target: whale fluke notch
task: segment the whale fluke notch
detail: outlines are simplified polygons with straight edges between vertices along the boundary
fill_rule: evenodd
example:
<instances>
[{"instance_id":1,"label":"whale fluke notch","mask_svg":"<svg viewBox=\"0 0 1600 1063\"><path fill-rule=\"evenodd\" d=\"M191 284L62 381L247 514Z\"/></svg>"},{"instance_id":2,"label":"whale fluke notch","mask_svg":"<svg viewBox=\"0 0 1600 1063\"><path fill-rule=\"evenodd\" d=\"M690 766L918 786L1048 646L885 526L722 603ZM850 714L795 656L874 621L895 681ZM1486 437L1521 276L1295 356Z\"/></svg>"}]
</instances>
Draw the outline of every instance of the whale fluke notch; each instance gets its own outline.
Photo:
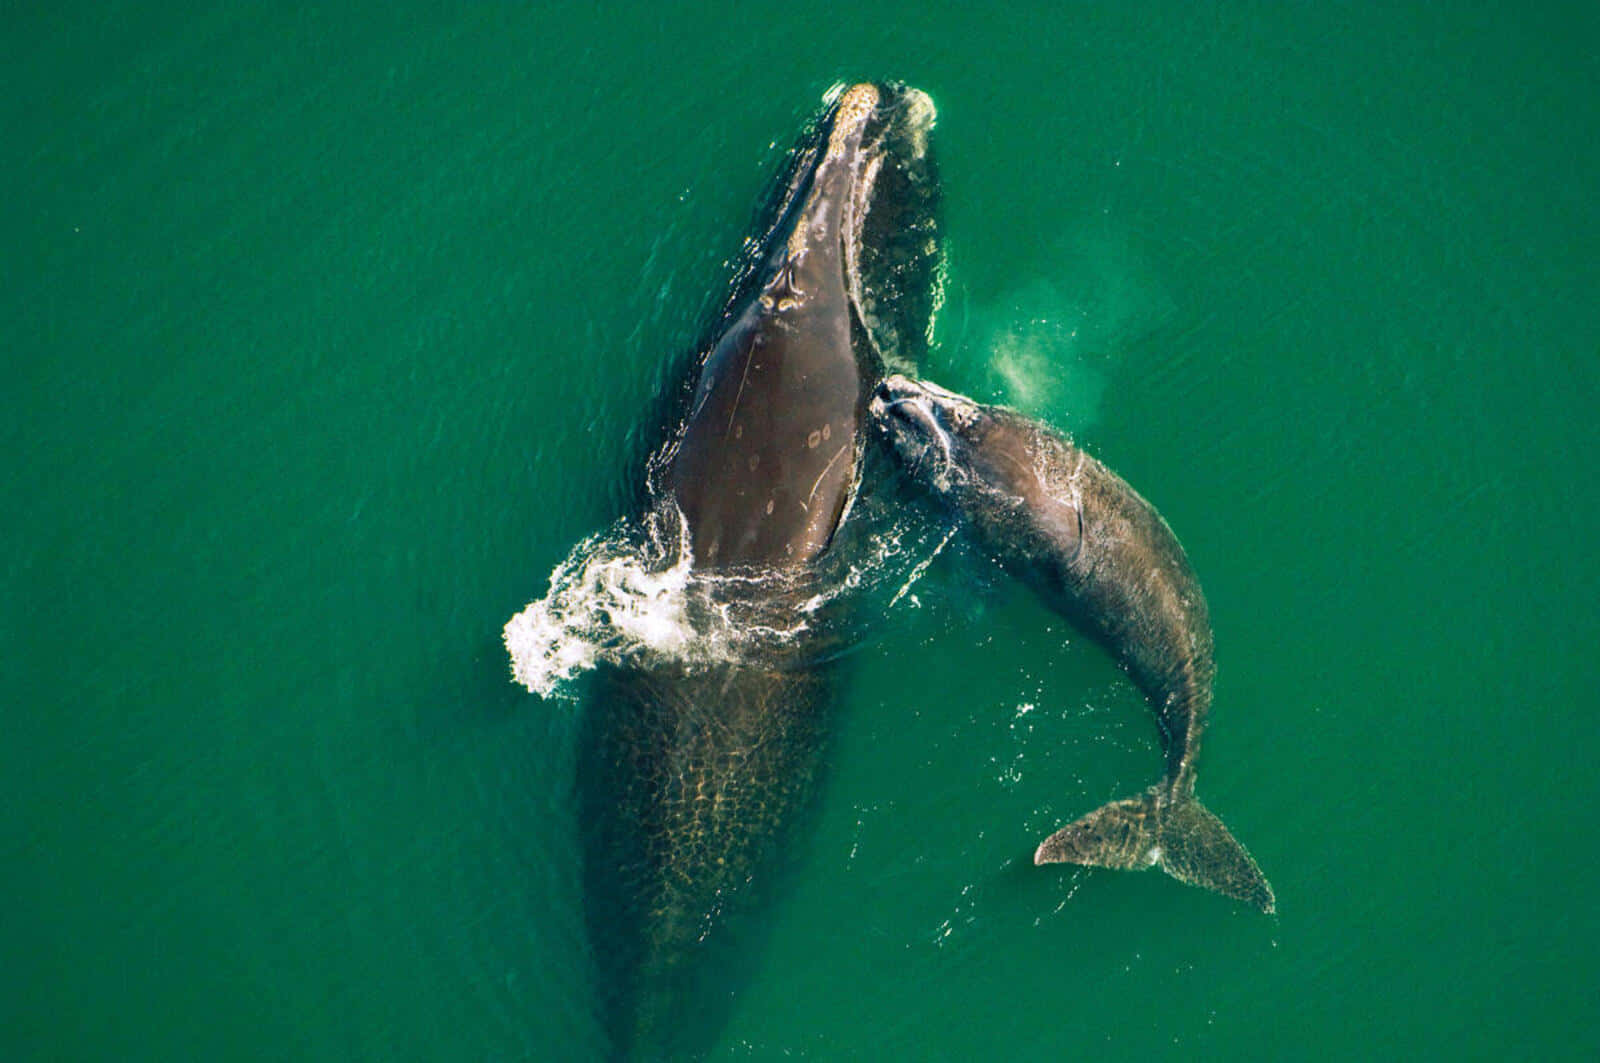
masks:
<instances>
[{"instance_id":1,"label":"whale fluke notch","mask_svg":"<svg viewBox=\"0 0 1600 1063\"><path fill-rule=\"evenodd\" d=\"M1139 797L1109 803L1052 834L1036 849L1034 864L1068 863L1124 870L1158 867L1180 882L1205 888L1247 903L1269 914L1276 909L1272 888L1253 859L1219 819L1190 794L1176 798L1168 797L1158 785Z\"/></svg>"}]
</instances>

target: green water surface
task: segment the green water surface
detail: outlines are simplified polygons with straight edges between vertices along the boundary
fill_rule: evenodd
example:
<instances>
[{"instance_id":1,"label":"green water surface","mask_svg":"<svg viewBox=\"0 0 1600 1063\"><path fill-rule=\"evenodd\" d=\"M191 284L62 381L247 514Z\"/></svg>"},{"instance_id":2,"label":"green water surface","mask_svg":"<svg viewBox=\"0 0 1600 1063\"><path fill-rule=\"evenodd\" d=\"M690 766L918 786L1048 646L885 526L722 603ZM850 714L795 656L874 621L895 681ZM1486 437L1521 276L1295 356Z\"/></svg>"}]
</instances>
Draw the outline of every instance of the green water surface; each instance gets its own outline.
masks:
<instances>
[{"instance_id":1,"label":"green water surface","mask_svg":"<svg viewBox=\"0 0 1600 1063\"><path fill-rule=\"evenodd\" d=\"M605 1053L584 927L572 776L577 703L540 701L511 683L499 632L575 542L621 514L643 412L722 294L761 189L830 83L901 77L934 96L951 266L929 377L1062 426L1155 502L1183 540L1212 606L1220 676L1198 787L1271 876L1280 913L1270 918L1160 876L1033 868L1032 846L1059 823L1154 781L1161 765L1149 713L1103 654L955 545L851 656L820 811L750 981L717 1036L716 1059L1593 1058L1600 1053L1596 834L1597 402L1600 398L1600 9L1593 4L622 5L231 4L0 4L0 305L6 383L0 389L0 723L0 1059L591 1060Z\"/></svg>"}]
</instances>

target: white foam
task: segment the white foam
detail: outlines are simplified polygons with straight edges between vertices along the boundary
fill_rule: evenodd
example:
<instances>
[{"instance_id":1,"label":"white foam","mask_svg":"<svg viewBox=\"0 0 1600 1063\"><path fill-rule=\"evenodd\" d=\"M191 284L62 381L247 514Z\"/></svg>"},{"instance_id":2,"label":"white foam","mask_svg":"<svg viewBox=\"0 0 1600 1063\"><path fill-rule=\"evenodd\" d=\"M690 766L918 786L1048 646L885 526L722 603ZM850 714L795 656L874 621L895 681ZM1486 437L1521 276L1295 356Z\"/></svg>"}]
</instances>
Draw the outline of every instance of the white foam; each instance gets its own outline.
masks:
<instances>
[{"instance_id":1,"label":"white foam","mask_svg":"<svg viewBox=\"0 0 1600 1063\"><path fill-rule=\"evenodd\" d=\"M603 663L617 665L672 663L692 667L745 659L759 651L789 644L808 626L810 614L830 596L822 594L798 608L788 605L783 575L694 573L685 533L666 543L654 522L642 533L623 520L605 532L580 541L551 573L548 593L513 616L502 629L514 680L544 698L567 696L569 680Z\"/></svg>"},{"instance_id":2,"label":"white foam","mask_svg":"<svg viewBox=\"0 0 1600 1063\"><path fill-rule=\"evenodd\" d=\"M580 541L551 573L548 595L518 612L504 625L503 636L515 680L543 698L560 693L562 684L603 661L617 663L640 654L681 655L696 636L687 618L687 589L691 578L687 551L680 551L681 559L665 567L653 562L643 542L621 523L608 531Z\"/></svg>"},{"instance_id":3,"label":"white foam","mask_svg":"<svg viewBox=\"0 0 1600 1063\"><path fill-rule=\"evenodd\" d=\"M888 606L892 608L908 595L911 589L922 577L932 563L955 535L957 528L952 526L940 542L933 549L931 553L917 561L902 584L889 601ZM919 607L920 603L915 596L911 596L912 607Z\"/></svg>"},{"instance_id":4,"label":"white foam","mask_svg":"<svg viewBox=\"0 0 1600 1063\"><path fill-rule=\"evenodd\" d=\"M860 538L831 552L818 571L693 571L686 527L680 519L650 520L641 528L625 520L578 543L550 574L548 593L510 618L502 630L514 680L542 698L568 698L572 679L600 665L641 666L668 664L691 668L750 659L792 648L804 633L825 622L826 607L843 596L864 594L874 600L899 584L889 604L899 603L952 538L949 532L932 548L916 534L906 543L907 526L890 519Z\"/></svg>"}]
</instances>

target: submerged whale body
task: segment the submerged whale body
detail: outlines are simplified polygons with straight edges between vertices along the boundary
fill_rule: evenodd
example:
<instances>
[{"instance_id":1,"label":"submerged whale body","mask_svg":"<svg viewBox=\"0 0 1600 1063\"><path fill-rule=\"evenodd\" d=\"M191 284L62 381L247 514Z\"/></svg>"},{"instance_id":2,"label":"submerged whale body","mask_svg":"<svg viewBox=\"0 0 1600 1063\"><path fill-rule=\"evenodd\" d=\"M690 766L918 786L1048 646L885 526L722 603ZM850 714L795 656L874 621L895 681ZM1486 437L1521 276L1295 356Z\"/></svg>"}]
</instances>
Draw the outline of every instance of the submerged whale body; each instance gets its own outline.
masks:
<instances>
[{"instance_id":1,"label":"submerged whale body","mask_svg":"<svg viewBox=\"0 0 1600 1063\"><path fill-rule=\"evenodd\" d=\"M1120 478L1058 433L1009 409L983 405L925 382L894 376L883 383L873 401L872 414L914 476L955 507L995 559L1030 583L1053 605L1110 650L1147 698L1160 728L1167 763L1164 780L1137 797L1112 802L1054 833L1037 848L1035 863L1065 862L1124 869L1159 867L1181 881L1215 890L1271 913L1276 900L1257 864L1217 818L1194 798L1195 762L1211 701L1214 669L1212 632L1202 590L1175 536L1156 510Z\"/></svg>"},{"instance_id":2,"label":"submerged whale body","mask_svg":"<svg viewBox=\"0 0 1600 1063\"><path fill-rule=\"evenodd\" d=\"M604 672L586 715L579 770L589 921L608 1026L619 1056L693 1055L705 1050L738 986L760 925L747 915L767 897L818 775L830 691L823 561L855 497L866 438L868 402L887 365L912 366L925 345L938 276L937 183L926 138L935 113L926 94L902 86L863 84L838 91L791 155L753 259L694 367L681 423L648 465L647 521L679 562L686 553L706 607L750 631L778 633L720 661L648 663Z\"/></svg>"}]
</instances>

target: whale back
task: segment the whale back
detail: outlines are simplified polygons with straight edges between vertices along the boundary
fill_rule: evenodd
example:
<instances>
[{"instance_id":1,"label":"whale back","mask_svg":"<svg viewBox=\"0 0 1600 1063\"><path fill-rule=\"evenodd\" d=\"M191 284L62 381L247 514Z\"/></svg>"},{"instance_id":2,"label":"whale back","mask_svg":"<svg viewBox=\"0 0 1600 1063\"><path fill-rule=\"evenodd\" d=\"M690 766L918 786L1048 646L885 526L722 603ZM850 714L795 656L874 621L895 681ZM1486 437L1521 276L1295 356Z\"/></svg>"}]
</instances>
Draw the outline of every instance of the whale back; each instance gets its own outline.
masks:
<instances>
[{"instance_id":1,"label":"whale back","mask_svg":"<svg viewBox=\"0 0 1600 1063\"><path fill-rule=\"evenodd\" d=\"M696 366L678 431L652 459L646 480L650 524L689 550L693 585L708 592L717 610L756 630L793 633L725 661L644 664L608 674L597 684L586 715L578 777L586 846L586 904L609 1026L620 1054L702 1055L762 938L758 915L776 887L821 770L833 684L827 644L836 606L807 606L828 597L822 558L850 509L864 449L867 400L883 370L882 350L913 351L930 299L896 308L907 286L930 278L937 247L916 258L897 248L865 248L862 241L882 237L866 220L887 208L880 191L909 195L911 172L925 183L896 209L903 222L933 203L932 170L897 158L920 136L906 123L931 123L931 110L908 105L922 94L890 86L858 85L841 92L794 157L757 255Z\"/></svg>"},{"instance_id":2,"label":"whale back","mask_svg":"<svg viewBox=\"0 0 1600 1063\"><path fill-rule=\"evenodd\" d=\"M888 358L916 360L925 348L938 277L937 182L925 140L933 109L926 96L912 89L864 84L843 91L808 143L797 154L797 167L783 187L783 203L765 240L754 278L700 364L690 405L680 432L661 460L661 501L674 505L685 520L695 564L701 570L753 566L793 568L810 564L826 549L854 498L863 450L866 405Z\"/></svg>"}]
</instances>

